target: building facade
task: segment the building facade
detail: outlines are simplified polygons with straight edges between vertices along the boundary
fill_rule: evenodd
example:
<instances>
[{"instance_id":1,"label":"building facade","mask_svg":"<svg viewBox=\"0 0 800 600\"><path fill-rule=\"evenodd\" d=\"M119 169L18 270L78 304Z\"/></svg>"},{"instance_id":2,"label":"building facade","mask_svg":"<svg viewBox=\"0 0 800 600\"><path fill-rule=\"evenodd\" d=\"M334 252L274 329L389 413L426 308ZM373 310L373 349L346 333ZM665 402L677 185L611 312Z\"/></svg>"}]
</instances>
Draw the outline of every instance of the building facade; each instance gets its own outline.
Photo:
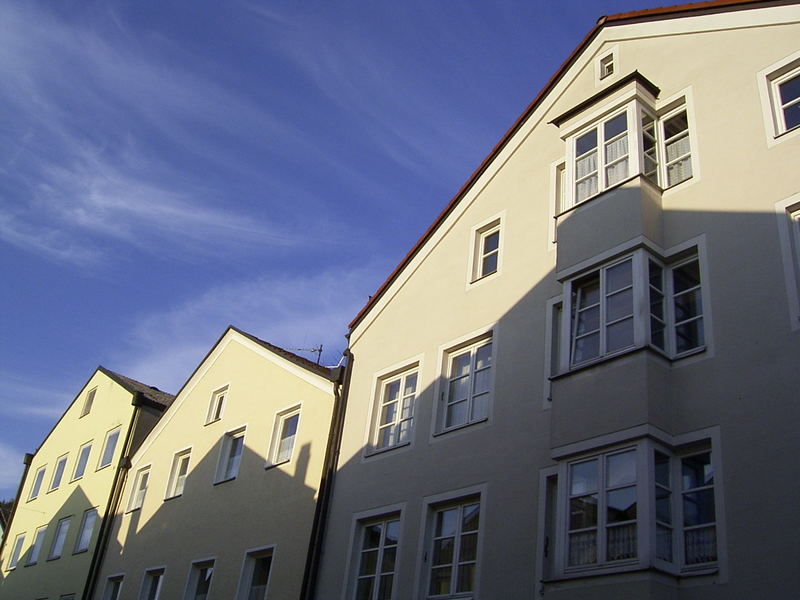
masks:
<instances>
[{"instance_id":1,"label":"building facade","mask_svg":"<svg viewBox=\"0 0 800 600\"><path fill-rule=\"evenodd\" d=\"M550 598L555 599L738 599L795 597L798 517L791 498L797 498L800 358L800 252L800 11L796 2L717 1L603 17L353 322L350 333L351 370L341 448L316 595L321 600Z\"/></svg>"},{"instance_id":2,"label":"building facade","mask_svg":"<svg viewBox=\"0 0 800 600\"><path fill-rule=\"evenodd\" d=\"M115 516L110 539L92 597L98 600L147 600L224 598L242 600L301 597L318 519L318 495L331 458L327 444L338 398L338 370L322 367L231 327L227 330L178 393L173 404L131 460L124 494Z\"/></svg>"},{"instance_id":3,"label":"building facade","mask_svg":"<svg viewBox=\"0 0 800 600\"><path fill-rule=\"evenodd\" d=\"M171 395L103 368L99 367L37 450L25 457L26 468L0 553L0 597L5 600L45 598L71 600L82 598L93 573L114 506L120 494L126 459L140 444L172 400Z\"/></svg>"}]
</instances>

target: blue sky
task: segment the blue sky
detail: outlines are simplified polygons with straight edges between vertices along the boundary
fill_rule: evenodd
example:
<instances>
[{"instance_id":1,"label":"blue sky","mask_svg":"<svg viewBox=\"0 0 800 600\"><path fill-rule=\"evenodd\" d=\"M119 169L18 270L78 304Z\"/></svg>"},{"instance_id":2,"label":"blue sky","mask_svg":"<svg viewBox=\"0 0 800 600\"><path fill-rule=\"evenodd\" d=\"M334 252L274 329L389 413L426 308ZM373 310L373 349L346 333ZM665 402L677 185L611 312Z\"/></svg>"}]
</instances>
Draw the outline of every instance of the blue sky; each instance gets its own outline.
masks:
<instances>
[{"instance_id":1,"label":"blue sky","mask_svg":"<svg viewBox=\"0 0 800 600\"><path fill-rule=\"evenodd\" d=\"M483 2L465 0L181 2L90 0L50 2L0 0L0 395L0 499L14 496L22 468L22 453L33 452L98 364L169 391L176 391L229 323L290 350L324 344L323 362L335 365L346 345L346 325L600 16L664 4L646 0L526 0Z\"/></svg>"}]
</instances>

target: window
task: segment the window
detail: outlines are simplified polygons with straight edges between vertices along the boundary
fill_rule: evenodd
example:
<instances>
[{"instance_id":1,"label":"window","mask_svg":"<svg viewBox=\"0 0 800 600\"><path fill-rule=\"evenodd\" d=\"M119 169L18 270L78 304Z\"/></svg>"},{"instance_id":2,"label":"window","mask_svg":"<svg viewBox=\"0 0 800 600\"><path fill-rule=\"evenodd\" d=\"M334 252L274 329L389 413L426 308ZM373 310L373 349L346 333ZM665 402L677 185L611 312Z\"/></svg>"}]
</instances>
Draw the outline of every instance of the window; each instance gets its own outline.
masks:
<instances>
[{"instance_id":1,"label":"window","mask_svg":"<svg viewBox=\"0 0 800 600\"><path fill-rule=\"evenodd\" d=\"M32 486L29 495L29 500L33 500L39 495L43 481L46 469L46 467L42 466L36 471Z\"/></svg>"},{"instance_id":2,"label":"window","mask_svg":"<svg viewBox=\"0 0 800 600\"><path fill-rule=\"evenodd\" d=\"M48 560L51 560L60 558L64 547L71 520L71 516L58 521L55 535L48 558Z\"/></svg>"},{"instance_id":3,"label":"window","mask_svg":"<svg viewBox=\"0 0 800 600\"><path fill-rule=\"evenodd\" d=\"M562 372L565 364L563 352L568 348L568 363L571 368L588 364L603 357L612 356L631 348L648 344L671 358L678 358L703 348L705 341L700 261L696 255L669 263L661 260L644 250L640 250L566 282L569 311L562 311L562 319L569 319L568 327L562 326L562 339L568 330L569 344L562 343ZM635 309L643 302L648 302L649 312L648 316Z\"/></svg>"},{"instance_id":4,"label":"window","mask_svg":"<svg viewBox=\"0 0 800 600\"><path fill-rule=\"evenodd\" d=\"M715 567L718 559L715 485L712 453L707 439L672 448L656 440L642 439L618 448L565 461L559 467L559 476L564 478L557 509L562 515L563 531L557 537L558 554L556 575L565 576L578 572L636 569L649 565L674 574L685 574Z\"/></svg>"},{"instance_id":5,"label":"window","mask_svg":"<svg viewBox=\"0 0 800 600\"><path fill-rule=\"evenodd\" d=\"M223 437L221 441L220 455L217 468L216 483L233 479L237 476L241 460L244 445L245 431L244 427L237 430L226 433Z\"/></svg>"},{"instance_id":6,"label":"window","mask_svg":"<svg viewBox=\"0 0 800 600\"><path fill-rule=\"evenodd\" d=\"M83 445L80 449L73 476L73 481L83 477L88 463L92 445L90 441L89 443Z\"/></svg>"},{"instance_id":7,"label":"window","mask_svg":"<svg viewBox=\"0 0 800 600\"><path fill-rule=\"evenodd\" d=\"M443 430L446 430L485 420L488 416L492 383L492 339L481 340L469 346L463 347L448 353L446 357L448 367L447 374L447 389L445 397Z\"/></svg>"},{"instance_id":8,"label":"window","mask_svg":"<svg viewBox=\"0 0 800 600\"><path fill-rule=\"evenodd\" d=\"M608 54L610 55L605 56L600 59L599 68L599 77L601 80L606 78L613 74L615 69L614 66L614 58L613 54Z\"/></svg>"},{"instance_id":9,"label":"window","mask_svg":"<svg viewBox=\"0 0 800 600\"><path fill-rule=\"evenodd\" d=\"M163 581L165 570L161 568L146 571L144 578L140 595L140 600L158 600L160 593Z\"/></svg>"},{"instance_id":10,"label":"window","mask_svg":"<svg viewBox=\"0 0 800 600\"><path fill-rule=\"evenodd\" d=\"M476 231L473 263L472 282L498 272L499 267L500 245L500 221L498 219Z\"/></svg>"},{"instance_id":11,"label":"window","mask_svg":"<svg viewBox=\"0 0 800 600\"><path fill-rule=\"evenodd\" d=\"M193 563L190 573L187 589L186 600L205 600L208 596L211 585L214 569L214 560Z\"/></svg>"},{"instance_id":12,"label":"window","mask_svg":"<svg viewBox=\"0 0 800 600\"><path fill-rule=\"evenodd\" d=\"M271 548L263 550L251 551L247 553L242 572L242 579L239 588L239 592L237 596L237 600L266 600L273 553Z\"/></svg>"},{"instance_id":13,"label":"window","mask_svg":"<svg viewBox=\"0 0 800 600\"><path fill-rule=\"evenodd\" d=\"M37 529L34 536L34 541L29 554L26 564L29 565L37 564L43 543L47 528L47 526L42 526Z\"/></svg>"},{"instance_id":14,"label":"window","mask_svg":"<svg viewBox=\"0 0 800 600\"><path fill-rule=\"evenodd\" d=\"M96 387L88 392L85 398L83 406L81 412L80 417L85 416L91 412L97 389Z\"/></svg>"},{"instance_id":15,"label":"window","mask_svg":"<svg viewBox=\"0 0 800 600\"><path fill-rule=\"evenodd\" d=\"M100 463L98 468L102 468L111 464L112 462L115 450L120 434L120 426L108 432L106 437Z\"/></svg>"},{"instance_id":16,"label":"window","mask_svg":"<svg viewBox=\"0 0 800 600\"><path fill-rule=\"evenodd\" d=\"M50 491L57 489L60 485L62 480L65 469L67 458L68 455L63 455L57 459L57 461L51 482L50 487Z\"/></svg>"},{"instance_id":17,"label":"window","mask_svg":"<svg viewBox=\"0 0 800 600\"><path fill-rule=\"evenodd\" d=\"M395 568L400 527L400 521L398 515L384 519L364 524L361 528L355 598L357 600L382 600L392 598Z\"/></svg>"},{"instance_id":18,"label":"window","mask_svg":"<svg viewBox=\"0 0 800 600\"><path fill-rule=\"evenodd\" d=\"M379 381L380 391L377 419L373 441L374 449L382 450L405 444L410 443L413 423L415 398L417 393L418 371L414 369Z\"/></svg>"},{"instance_id":19,"label":"window","mask_svg":"<svg viewBox=\"0 0 800 600\"><path fill-rule=\"evenodd\" d=\"M291 459L299 423L300 411L300 406L281 413L277 417L271 447L270 458L271 464L274 465L290 461Z\"/></svg>"},{"instance_id":20,"label":"window","mask_svg":"<svg viewBox=\"0 0 800 600\"><path fill-rule=\"evenodd\" d=\"M685 100L681 99L668 105L668 110L655 111L649 103L637 100L620 107L598 121L567 136L569 185L556 185L560 195L564 189L567 195L559 202L562 211L587 200L635 175L644 174L663 189L670 188L693 177L693 160L689 113Z\"/></svg>"},{"instance_id":21,"label":"window","mask_svg":"<svg viewBox=\"0 0 800 600\"><path fill-rule=\"evenodd\" d=\"M212 423L221 419L223 412L225 401L228 391L228 386L214 392L211 399L206 419L206 424Z\"/></svg>"},{"instance_id":22,"label":"window","mask_svg":"<svg viewBox=\"0 0 800 600\"><path fill-rule=\"evenodd\" d=\"M96 521L97 521L98 513L96 508L93 508L85 511L81 525L80 531L76 543L74 553L84 552L88 550Z\"/></svg>"},{"instance_id":23,"label":"window","mask_svg":"<svg viewBox=\"0 0 800 600\"><path fill-rule=\"evenodd\" d=\"M187 477L190 458L190 450L186 450L178 453L174 456L169 479L166 498L176 497L182 495L184 489L186 477Z\"/></svg>"},{"instance_id":24,"label":"window","mask_svg":"<svg viewBox=\"0 0 800 600\"><path fill-rule=\"evenodd\" d=\"M136 477L129 502L128 511L132 511L141 508L147 492L149 480L150 468L149 466L137 471Z\"/></svg>"},{"instance_id":25,"label":"window","mask_svg":"<svg viewBox=\"0 0 800 600\"><path fill-rule=\"evenodd\" d=\"M124 575L115 575L117 576L112 576L107 579L105 588L103 593L102 600L119 600L121 592L122 584L124 579Z\"/></svg>"},{"instance_id":26,"label":"window","mask_svg":"<svg viewBox=\"0 0 800 600\"><path fill-rule=\"evenodd\" d=\"M25 539L25 533L18 535L15 539L10 558L8 565L8 570L14 569L17 565L20 558Z\"/></svg>"},{"instance_id":27,"label":"window","mask_svg":"<svg viewBox=\"0 0 800 600\"><path fill-rule=\"evenodd\" d=\"M480 499L470 499L454 505L447 505L435 508L433 515L433 528L428 556L430 561L427 598L452 598L462 594L468 594L476 591L478 539L480 520Z\"/></svg>"},{"instance_id":28,"label":"window","mask_svg":"<svg viewBox=\"0 0 800 600\"><path fill-rule=\"evenodd\" d=\"M795 330L800 329L800 194L796 194L790 197L775 203L775 212L777 219L778 231L782 257L791 329Z\"/></svg>"},{"instance_id":29,"label":"window","mask_svg":"<svg viewBox=\"0 0 800 600\"><path fill-rule=\"evenodd\" d=\"M800 61L795 61L788 66L774 73L768 77L771 101L773 109L777 135L783 134L800 126Z\"/></svg>"}]
</instances>

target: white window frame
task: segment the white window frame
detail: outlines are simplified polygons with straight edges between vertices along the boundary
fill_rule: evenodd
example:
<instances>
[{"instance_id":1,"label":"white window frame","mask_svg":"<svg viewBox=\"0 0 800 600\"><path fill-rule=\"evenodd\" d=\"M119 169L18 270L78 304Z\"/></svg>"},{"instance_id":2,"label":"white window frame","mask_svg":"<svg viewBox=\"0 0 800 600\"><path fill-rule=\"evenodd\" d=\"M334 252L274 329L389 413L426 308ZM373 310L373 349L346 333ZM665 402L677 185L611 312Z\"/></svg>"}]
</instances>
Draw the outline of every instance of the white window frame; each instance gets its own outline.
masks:
<instances>
[{"instance_id":1,"label":"white window frame","mask_svg":"<svg viewBox=\"0 0 800 600\"><path fill-rule=\"evenodd\" d=\"M263 596L265 600L269 597L269 589L272 579L272 574L274 566L276 546L270 545L246 550L242 564L242 568L236 595L236 600L249 600L252 589L253 578L256 562L263 558L270 558L270 563L269 570Z\"/></svg>"},{"instance_id":2,"label":"white window frame","mask_svg":"<svg viewBox=\"0 0 800 600\"><path fill-rule=\"evenodd\" d=\"M38 562L41 551L44 544L44 539L46 535L47 525L44 525L39 527L35 530L33 540L28 557L25 564L26 566L35 564Z\"/></svg>"},{"instance_id":3,"label":"white window frame","mask_svg":"<svg viewBox=\"0 0 800 600\"><path fill-rule=\"evenodd\" d=\"M417 401L419 395L421 375L421 356L414 360L401 363L402 366L389 368L376 375L373 385L373 402L369 428L369 441L365 449L365 455L374 454L409 445L413 442L414 432L414 424ZM393 419L383 422L383 409L385 404L396 403L396 408ZM399 381L399 394L397 399L386 403L388 387ZM390 428L394 433L390 434L394 441L383 446L379 446L382 430ZM404 394L408 377L416 377L416 382L413 394ZM407 439L400 441L398 432L402 423L408 423L408 430ZM403 407L406 400L410 400L410 412L404 416Z\"/></svg>"},{"instance_id":4,"label":"white window frame","mask_svg":"<svg viewBox=\"0 0 800 600\"><path fill-rule=\"evenodd\" d=\"M158 576L155 593L152 597L153 600L159 600L161 593L166 572L166 567L162 566L163 567L155 567L146 569L143 576L139 596L139 600L151 600L148 597L152 588L153 579Z\"/></svg>"},{"instance_id":5,"label":"white window frame","mask_svg":"<svg viewBox=\"0 0 800 600\"><path fill-rule=\"evenodd\" d=\"M767 144L770 147L782 142L800 135L800 126L787 129L781 103L778 86L790 79L800 76L800 51L796 51L762 70L756 74L764 121Z\"/></svg>"},{"instance_id":6,"label":"white window frame","mask_svg":"<svg viewBox=\"0 0 800 600\"><path fill-rule=\"evenodd\" d=\"M378 600L381 589L381 581L383 577L390 576L392 589L389 596L394 598L397 594L398 586L396 577L398 566L400 542L402 527L402 515L396 512L359 521L353 552L353 562L355 569L352 576L353 580L351 596L356 597L360 580L365 579L371 579L373 583L370 600ZM380 526L380 530L378 546L365 548L364 543L367 529L376 526ZM374 573L362 574L362 564L366 553L377 552ZM395 523L397 527L397 536L394 543L386 543L387 526ZM383 570L384 557L387 550L393 550L395 558L392 563L393 568L389 570Z\"/></svg>"},{"instance_id":7,"label":"white window frame","mask_svg":"<svg viewBox=\"0 0 800 600\"><path fill-rule=\"evenodd\" d=\"M124 573L111 575L107 577L103 592L102 600L119 600L120 598L124 583ZM114 584L119 583L115 591Z\"/></svg>"},{"instance_id":8,"label":"white window frame","mask_svg":"<svg viewBox=\"0 0 800 600\"><path fill-rule=\"evenodd\" d=\"M469 290L501 275L503 262L505 239L505 230L506 210L501 212L486 219L473 226L470 230L468 256L469 256L466 289ZM483 273L483 258L489 255L496 255L496 269ZM484 246L485 240L496 232L498 236L498 244L496 249L486 252Z\"/></svg>"},{"instance_id":9,"label":"white window frame","mask_svg":"<svg viewBox=\"0 0 800 600\"><path fill-rule=\"evenodd\" d=\"M39 496L46 472L46 465L38 468L35 473L30 490L28 500L29 501L36 499Z\"/></svg>"},{"instance_id":10,"label":"white window frame","mask_svg":"<svg viewBox=\"0 0 800 600\"><path fill-rule=\"evenodd\" d=\"M98 464L97 469L98 470L102 469L112 464L121 433L121 426L117 426L106 433L106 434ZM111 455L106 458L106 456L109 451L109 441L113 435L116 435L113 446L110 450Z\"/></svg>"},{"instance_id":11,"label":"white window frame","mask_svg":"<svg viewBox=\"0 0 800 600\"><path fill-rule=\"evenodd\" d=\"M604 86L609 82L617 78L620 74L619 57L619 46L615 45L604 51L597 56L594 61L595 81L596 87ZM604 68L606 64L610 64L611 68L610 73Z\"/></svg>"},{"instance_id":12,"label":"white window frame","mask_svg":"<svg viewBox=\"0 0 800 600\"><path fill-rule=\"evenodd\" d=\"M423 534L420 539L423 546L418 555L422 557L421 563L420 598L441 600L457 598L469 598L476 597L480 588L480 566L482 562L482 554L483 538L485 527L486 501L485 485L431 497L424 499L424 513ZM450 564L451 572L450 594L430 594L432 572L434 568L434 546L436 539L435 531L437 514L453 508L459 508L459 523L455 537L457 541ZM463 508L475 504L479 504L479 522L477 533L475 560L463 561L459 560L458 547L464 536L472 534L473 530L462 531L463 521ZM462 592L453 591L457 584L460 567L467 563L475 565L475 576L473 590ZM441 568L446 568L446 564L436 565Z\"/></svg>"},{"instance_id":13,"label":"white window frame","mask_svg":"<svg viewBox=\"0 0 800 600\"><path fill-rule=\"evenodd\" d=\"M48 492L49 491L53 491L59 488L63 480L64 475L66 471L66 465L68 458L68 452L67 454L60 455L56 461Z\"/></svg>"},{"instance_id":14,"label":"white window frame","mask_svg":"<svg viewBox=\"0 0 800 600\"><path fill-rule=\"evenodd\" d=\"M777 220L778 232L781 249L791 331L800 330L800 192L775 204L775 212Z\"/></svg>"},{"instance_id":15,"label":"white window frame","mask_svg":"<svg viewBox=\"0 0 800 600\"><path fill-rule=\"evenodd\" d=\"M64 547L66 543L66 539L68 535L72 517L70 516L59 520L56 527L55 532L47 560L52 560L59 559L62 555Z\"/></svg>"},{"instance_id":16,"label":"white window frame","mask_svg":"<svg viewBox=\"0 0 800 600\"><path fill-rule=\"evenodd\" d=\"M205 422L206 426L221 420L224 414L226 402L229 392L229 385L225 385L214 391L211 396Z\"/></svg>"},{"instance_id":17,"label":"white window frame","mask_svg":"<svg viewBox=\"0 0 800 600\"><path fill-rule=\"evenodd\" d=\"M646 166L642 119L645 114L653 119L655 127L655 152L649 153L657 161L655 182L665 194L679 186L698 181L700 177L697 138L691 86L669 98L657 102L642 90L633 90L565 127L562 136L566 143L566 181L563 201L559 202L562 213L597 197L636 176L645 174ZM665 137L665 123L682 112L686 113L687 126L685 135L688 139L689 152L680 156L688 161L688 176L668 185L667 145ZM623 161L619 157L606 162L605 153L604 124L624 113L626 114L627 128L627 175L615 180L612 184L608 184L606 167ZM596 134L596 151L597 169L594 175L597 179L597 192L577 201L576 183L577 140L594 130ZM557 171L551 169L551 177L556 177ZM550 188L557 189L559 185L554 182ZM679 160L673 159L669 165L676 164ZM583 152L580 157L588 156L589 152ZM590 177L583 176L582 181Z\"/></svg>"},{"instance_id":18,"label":"white window frame","mask_svg":"<svg viewBox=\"0 0 800 600\"><path fill-rule=\"evenodd\" d=\"M542 478L557 475L557 505L554 511L556 538L549 542L541 534L540 543L544 542L552 554L553 575L558 579L571 578L642 569L652 565L661 570L677 576L702 575L723 570L725 559L725 536L721 517L723 513L721 473L718 434L702 431L675 438L661 435L635 439L610 446L600 447L564 458L556 467L542 470ZM636 452L636 472L637 536L635 557L603 562L605 538L603 534L606 524L602 516L605 507L603 497L602 468L598 477L597 530L597 561L592 564L569 566L570 469L572 465L597 459L601 465L606 457L632 450ZM657 488L668 489L658 485L654 462L656 451L668 458L670 489L669 503L672 525L671 539L672 561L657 557L657 528L664 525L657 519L656 506ZM716 559L694 564L686 564L684 553L686 531L714 527ZM683 496L705 489L713 490L713 505L716 520L695 526L684 526ZM711 484L687 490L682 489L681 466L686 459L709 453L714 480ZM539 519L543 531L548 528L544 521L546 509L540 510ZM543 557L537 568L543 573ZM581 444L586 445L593 443L589 441Z\"/></svg>"},{"instance_id":19,"label":"white window frame","mask_svg":"<svg viewBox=\"0 0 800 600\"><path fill-rule=\"evenodd\" d=\"M225 433L220 440L220 449L215 478L215 483L220 483L236 479L238 475L245 448L245 444L246 424ZM233 456L232 452L238 443L241 439L241 446L239 449L238 456ZM232 459L235 463L235 465L230 473Z\"/></svg>"},{"instance_id":20,"label":"white window frame","mask_svg":"<svg viewBox=\"0 0 800 600\"><path fill-rule=\"evenodd\" d=\"M86 394L79 418L82 418L87 415L90 414L97 391L97 387L95 387L90 390Z\"/></svg>"},{"instance_id":21,"label":"white window frame","mask_svg":"<svg viewBox=\"0 0 800 600\"><path fill-rule=\"evenodd\" d=\"M87 442L80 447L78 452L74 469L71 481L75 481L82 478L85 474L88 467L93 441L92 439L91 441ZM85 459L82 458L85 452Z\"/></svg>"},{"instance_id":22,"label":"white window frame","mask_svg":"<svg viewBox=\"0 0 800 600\"><path fill-rule=\"evenodd\" d=\"M8 563L7 570L12 570L16 568L22 555L22 548L25 541L26 533L24 532L16 535Z\"/></svg>"},{"instance_id":23,"label":"white window frame","mask_svg":"<svg viewBox=\"0 0 800 600\"><path fill-rule=\"evenodd\" d=\"M439 362L442 376L438 378L435 387L437 409L434 416L435 422L432 435L437 436L491 420L494 394L497 348L497 324L493 326L476 331L439 349ZM486 402L486 415L472 418L474 399L484 393L474 394L475 362L478 350L491 344L491 351L489 355L489 366L479 369L480 371L489 370L488 395ZM464 400L451 401L451 381L468 377L469 394L466 400L467 408L466 421L447 425L448 407L459 403ZM464 376L452 377L453 358L469 354L470 365L468 374Z\"/></svg>"},{"instance_id":24,"label":"white window frame","mask_svg":"<svg viewBox=\"0 0 800 600\"><path fill-rule=\"evenodd\" d=\"M197 588L200 583L200 576L205 569L210 569L211 573L209 580L209 586L205 596L202 597L207 598L210 596L214 581L214 575L216 563L216 557L193 560L190 567L185 593L184 596L185 600L197 600Z\"/></svg>"},{"instance_id":25,"label":"white window frame","mask_svg":"<svg viewBox=\"0 0 800 600\"><path fill-rule=\"evenodd\" d=\"M191 458L191 448L185 448L174 453L171 468L165 495L165 500L175 498L182 496L185 489L185 484L190 472ZM180 474L181 466L185 460L186 470L183 475Z\"/></svg>"},{"instance_id":26,"label":"white window frame","mask_svg":"<svg viewBox=\"0 0 800 600\"><path fill-rule=\"evenodd\" d=\"M642 247L580 270L564 280L562 320L560 326L560 336L558 368L558 374L592 365L642 347L648 346L671 360L676 360L696 354L707 349L711 338L709 288L704 250L698 244L694 243L669 253ZM602 329L604 323L602 305L604 301L602 284L603 274L610 268L623 263L629 259L632 263L632 277L633 336L631 344L609 351L604 347ZM574 315L575 291L581 281L597 272L601 282L601 307L599 320L601 341L598 355L574 363L575 328ZM699 344L678 353L676 337L678 325L698 317L677 323L674 308L675 293L672 287L672 273L693 261L697 262L700 279L699 290L699 318L702 322L702 335ZM666 306L666 336L668 341L664 348L659 347L651 341L650 308L649 300L651 292L649 280L649 264L650 260L662 267L665 284L664 299Z\"/></svg>"},{"instance_id":27,"label":"white window frame","mask_svg":"<svg viewBox=\"0 0 800 600\"><path fill-rule=\"evenodd\" d=\"M302 405L295 405L276 414L270 446L267 464L265 465L267 468L289 463L292 459L294 455L294 449L297 444L297 439L300 429ZM294 436L286 436L294 438L291 445L291 449L288 458L279 458L284 427L288 420L296 416L298 417L296 429Z\"/></svg>"},{"instance_id":28,"label":"white window frame","mask_svg":"<svg viewBox=\"0 0 800 600\"><path fill-rule=\"evenodd\" d=\"M89 547L90 548L95 526L99 518L97 507L93 507L85 511L82 518L81 524L75 544L73 554L76 554L88 551ZM88 538L84 539L84 538L88 533Z\"/></svg>"},{"instance_id":29,"label":"white window frame","mask_svg":"<svg viewBox=\"0 0 800 600\"><path fill-rule=\"evenodd\" d=\"M135 476L128 505L127 512L141 509L143 505L150 483L151 465L147 465L138 469ZM144 487L141 486L144 480Z\"/></svg>"}]
</instances>

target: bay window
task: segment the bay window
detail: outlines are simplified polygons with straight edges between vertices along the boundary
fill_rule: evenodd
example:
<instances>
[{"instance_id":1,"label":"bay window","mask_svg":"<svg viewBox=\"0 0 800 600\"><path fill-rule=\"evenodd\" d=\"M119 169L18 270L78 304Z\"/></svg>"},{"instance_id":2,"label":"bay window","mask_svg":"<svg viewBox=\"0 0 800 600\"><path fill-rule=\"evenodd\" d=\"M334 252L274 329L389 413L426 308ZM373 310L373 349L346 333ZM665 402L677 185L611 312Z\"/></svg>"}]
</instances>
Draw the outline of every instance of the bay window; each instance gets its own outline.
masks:
<instances>
[{"instance_id":1,"label":"bay window","mask_svg":"<svg viewBox=\"0 0 800 600\"><path fill-rule=\"evenodd\" d=\"M622 353L627 350L648 345L671 358L679 358L703 348L705 343L702 288L700 262L696 255L667 263L643 248L628 255L593 269L565 282L565 297L568 303L567 310L562 310L560 372Z\"/></svg>"}]
</instances>

